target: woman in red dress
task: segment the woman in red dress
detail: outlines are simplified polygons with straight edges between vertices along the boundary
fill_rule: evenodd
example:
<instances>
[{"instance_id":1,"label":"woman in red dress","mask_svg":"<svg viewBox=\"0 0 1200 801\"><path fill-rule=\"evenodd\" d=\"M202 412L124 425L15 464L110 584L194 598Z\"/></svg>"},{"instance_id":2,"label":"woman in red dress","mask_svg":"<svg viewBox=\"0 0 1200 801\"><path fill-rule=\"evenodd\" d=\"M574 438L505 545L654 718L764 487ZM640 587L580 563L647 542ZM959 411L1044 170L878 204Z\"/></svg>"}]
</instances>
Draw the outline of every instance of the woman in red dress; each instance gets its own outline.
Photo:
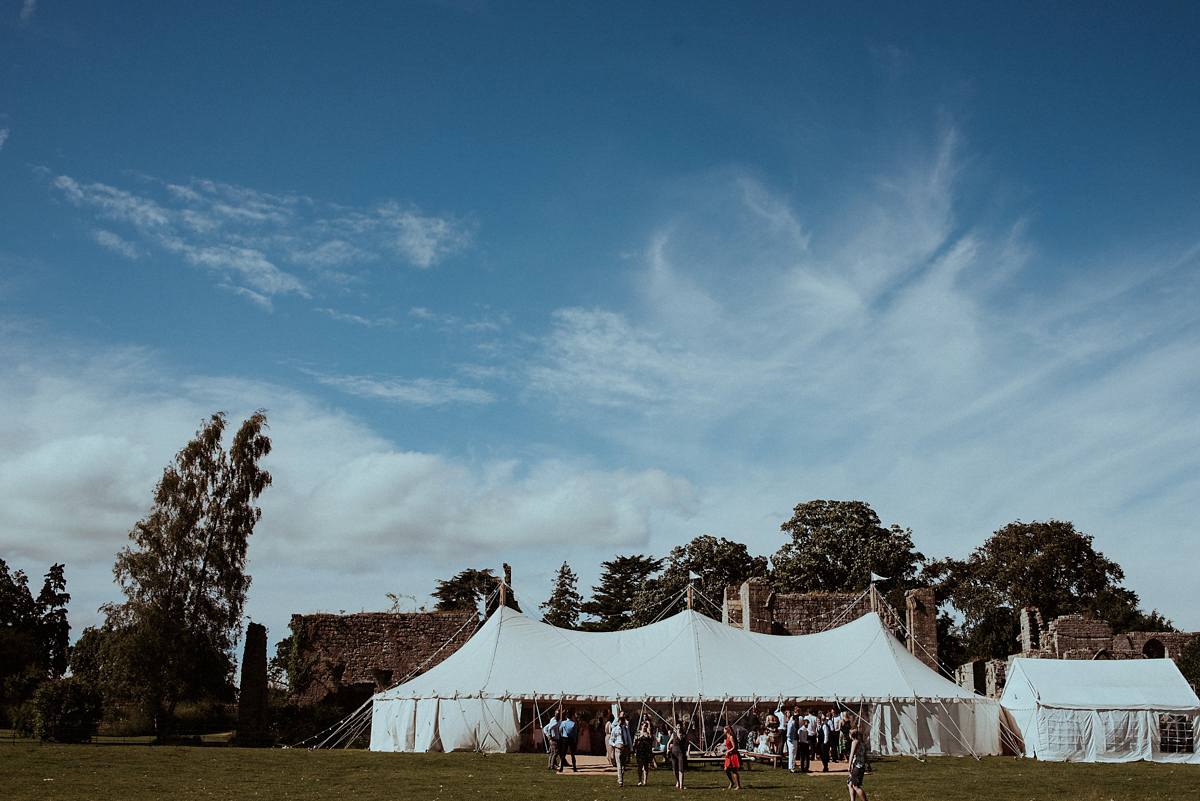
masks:
<instances>
[{"instance_id":1,"label":"woman in red dress","mask_svg":"<svg viewBox=\"0 0 1200 801\"><path fill-rule=\"evenodd\" d=\"M724 768L730 783L726 789L740 790L740 779L739 775L740 763L740 757L736 740L731 726L725 725L725 753Z\"/></svg>"}]
</instances>

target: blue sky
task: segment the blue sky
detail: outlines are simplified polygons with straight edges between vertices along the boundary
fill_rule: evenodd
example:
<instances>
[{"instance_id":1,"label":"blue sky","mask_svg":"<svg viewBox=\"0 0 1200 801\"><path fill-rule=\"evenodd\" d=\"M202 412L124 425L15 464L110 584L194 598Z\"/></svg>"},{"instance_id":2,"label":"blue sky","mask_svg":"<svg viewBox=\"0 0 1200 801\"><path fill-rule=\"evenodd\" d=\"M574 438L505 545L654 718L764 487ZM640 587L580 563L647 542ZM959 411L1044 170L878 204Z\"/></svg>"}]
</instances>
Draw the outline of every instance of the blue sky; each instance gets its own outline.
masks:
<instances>
[{"instance_id":1,"label":"blue sky","mask_svg":"<svg viewBox=\"0 0 1200 801\"><path fill-rule=\"evenodd\" d=\"M426 599L437 577L508 561L527 607L548 597L552 572L566 559L588 587L614 554L663 553L701 533L728 537L770 556L794 504L817 498L867 500L886 523L909 527L925 555L962 557L1011 520L1071 519L1127 571L1127 586L1186 630L1200 629L1196 498L1200 496L1200 92L1200 8L1190 3L198 3L69 3L4 0L0 11L0 555L34 575L66 561L75 632L98 621L97 606L117 597L110 567L165 465L209 413L269 410L274 481L252 544L249 614L283 637L290 613L386 608L388 591Z\"/></svg>"}]
</instances>

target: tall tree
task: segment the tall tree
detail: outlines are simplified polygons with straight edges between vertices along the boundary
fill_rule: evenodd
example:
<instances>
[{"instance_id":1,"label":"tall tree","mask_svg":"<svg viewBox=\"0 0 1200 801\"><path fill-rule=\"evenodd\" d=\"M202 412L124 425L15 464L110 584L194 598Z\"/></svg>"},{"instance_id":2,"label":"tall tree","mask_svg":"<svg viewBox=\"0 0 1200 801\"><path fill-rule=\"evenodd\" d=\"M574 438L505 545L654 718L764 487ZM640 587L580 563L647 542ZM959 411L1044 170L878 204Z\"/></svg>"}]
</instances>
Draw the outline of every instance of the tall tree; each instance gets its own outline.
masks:
<instances>
[{"instance_id":1,"label":"tall tree","mask_svg":"<svg viewBox=\"0 0 1200 801\"><path fill-rule=\"evenodd\" d=\"M67 605L70 601L62 563L53 565L46 574L41 591L36 598L30 592L28 578L22 570L11 572L6 562L0 558L0 692L5 703L16 705L28 700L42 681L63 676L67 668L70 628L67 616Z\"/></svg>"},{"instance_id":2,"label":"tall tree","mask_svg":"<svg viewBox=\"0 0 1200 801\"><path fill-rule=\"evenodd\" d=\"M232 677L234 644L241 631L241 616L250 579L245 570L248 541L262 512L254 503L271 482L271 476L257 462L271 452L265 410L259 410L241 425L227 451L222 444L227 416L215 413L169 464L156 488L152 510L129 534L133 544L119 552L113 571L127 601L103 608L117 641L105 652L116 656L126 691L152 715L160 737L180 700L223 692Z\"/></svg>"},{"instance_id":3,"label":"tall tree","mask_svg":"<svg viewBox=\"0 0 1200 801\"><path fill-rule=\"evenodd\" d=\"M577 590L577 577L565 561L556 574L552 596L538 607L544 611L542 619L545 623L561 628L573 629L577 627L581 610L582 598Z\"/></svg>"},{"instance_id":4,"label":"tall tree","mask_svg":"<svg viewBox=\"0 0 1200 801\"><path fill-rule=\"evenodd\" d=\"M865 590L871 582L871 573L877 574L885 579L880 588L887 593L913 586L918 566L925 559L914 547L911 530L894 525L884 529L875 511L866 503L859 501L814 500L796 505L792 518L780 526L793 540L784 544L771 559L772 568L771 577L774 588L782 592L845 591Z\"/></svg>"},{"instance_id":5,"label":"tall tree","mask_svg":"<svg viewBox=\"0 0 1200 801\"><path fill-rule=\"evenodd\" d=\"M664 561L640 554L633 556L621 556L609 561L602 562L603 569L599 584L593 587L593 598L582 605L581 611L595 619L581 623L580 629L591 631L614 631L624 627L630 622L634 596L644 581L659 571Z\"/></svg>"},{"instance_id":6,"label":"tall tree","mask_svg":"<svg viewBox=\"0 0 1200 801\"><path fill-rule=\"evenodd\" d=\"M36 601L38 638L44 655L44 660L51 677L56 678L60 677L67 671L70 646L70 627L66 610L71 597L66 591L65 566L61 564L54 564L46 574L41 591Z\"/></svg>"},{"instance_id":7,"label":"tall tree","mask_svg":"<svg viewBox=\"0 0 1200 801\"><path fill-rule=\"evenodd\" d=\"M1092 537L1076 530L1070 521L1013 522L996 531L965 560L944 559L929 563L921 575L937 588L939 602L947 602L963 616L961 631L971 658L1003 657L1016 650L1020 608L1037 607L1047 621L1070 612L1110 621L1118 631L1136 629L1169 630L1171 623L1155 612L1147 616L1139 611L1137 595L1119 584L1125 576L1121 567L1094 548Z\"/></svg>"},{"instance_id":8,"label":"tall tree","mask_svg":"<svg viewBox=\"0 0 1200 801\"><path fill-rule=\"evenodd\" d=\"M646 580L634 597L630 626L648 625L656 619L686 608L686 589L690 582L703 596L694 603L693 610L720 619L725 588L730 585L740 584L749 578L767 575L767 559L761 556L751 556L745 544L701 534L686 545L673 548L667 558L667 564L659 576Z\"/></svg>"}]
</instances>

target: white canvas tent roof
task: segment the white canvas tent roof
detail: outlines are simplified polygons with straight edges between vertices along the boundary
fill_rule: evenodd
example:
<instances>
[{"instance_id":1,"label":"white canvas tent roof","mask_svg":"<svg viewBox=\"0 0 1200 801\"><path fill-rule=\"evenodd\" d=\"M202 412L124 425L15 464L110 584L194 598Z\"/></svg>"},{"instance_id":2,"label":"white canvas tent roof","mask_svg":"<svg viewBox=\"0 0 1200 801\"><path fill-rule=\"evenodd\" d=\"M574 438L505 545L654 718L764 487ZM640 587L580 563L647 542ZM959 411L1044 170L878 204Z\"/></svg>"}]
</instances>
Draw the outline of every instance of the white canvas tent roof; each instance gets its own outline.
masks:
<instances>
[{"instance_id":1,"label":"white canvas tent roof","mask_svg":"<svg viewBox=\"0 0 1200 801\"><path fill-rule=\"evenodd\" d=\"M1007 707L1038 705L1066 709L1123 709L1177 711L1200 709L1200 701L1171 659L1101 660L1068 660L1016 658L1012 662L1002 702Z\"/></svg>"},{"instance_id":2,"label":"white canvas tent roof","mask_svg":"<svg viewBox=\"0 0 1200 801\"><path fill-rule=\"evenodd\" d=\"M876 724L876 746L887 750L887 742L914 753L998 753L998 706L940 676L907 651L874 612L833 630L805 636L778 636L745 632L689 610L637 630L596 633L559 629L502 607L462 648L423 675L375 696L372 747L384 750L437 750L437 743L412 733L431 730L431 701L441 701L438 716L445 718L446 701L457 705L451 717L472 720L497 716L497 702L643 702L773 702L777 699L871 704L891 711ZM511 751L510 732L501 736L488 734ZM391 727L390 733L377 735L377 728ZM478 748L479 723L473 725Z\"/></svg>"},{"instance_id":3,"label":"white canvas tent roof","mask_svg":"<svg viewBox=\"0 0 1200 801\"><path fill-rule=\"evenodd\" d=\"M1016 658L1012 662L1000 702L1011 716L1021 736L1026 755L1054 761L1197 761L1194 745L1194 730L1200 718L1200 701L1171 659L1109 660L1063 660Z\"/></svg>"},{"instance_id":4,"label":"white canvas tent roof","mask_svg":"<svg viewBox=\"0 0 1200 801\"><path fill-rule=\"evenodd\" d=\"M503 607L461 649L422 676L380 694L377 698L562 698L573 701L630 699L668 701L675 699L723 699L748 701L777 698L870 701L900 698L937 699L976 699L975 694L936 674L905 649L874 612L827 632L796 637L752 633L726 625L693 611L685 611L647 627L611 632L583 632L556 628Z\"/></svg>"}]
</instances>

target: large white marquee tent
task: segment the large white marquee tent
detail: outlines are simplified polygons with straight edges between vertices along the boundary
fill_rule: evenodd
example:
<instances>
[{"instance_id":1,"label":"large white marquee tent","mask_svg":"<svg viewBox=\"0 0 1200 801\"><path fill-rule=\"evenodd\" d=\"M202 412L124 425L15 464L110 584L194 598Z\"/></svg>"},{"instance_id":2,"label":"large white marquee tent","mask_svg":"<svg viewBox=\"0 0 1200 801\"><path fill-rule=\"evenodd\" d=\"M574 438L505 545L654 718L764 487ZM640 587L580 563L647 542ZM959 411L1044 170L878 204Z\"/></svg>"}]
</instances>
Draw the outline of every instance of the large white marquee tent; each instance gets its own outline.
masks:
<instances>
[{"instance_id":1,"label":"large white marquee tent","mask_svg":"<svg viewBox=\"0 0 1200 801\"><path fill-rule=\"evenodd\" d=\"M618 703L637 712L643 703L660 710L699 707L708 712L753 703L772 708L777 701L841 702L865 716L873 749L890 754L1000 754L999 704L963 689L932 670L907 651L874 612L825 633L791 637L752 633L720 623L690 610L645 627L617 632L591 633L559 629L502 606L462 648L423 675L373 697L370 749L380 751L516 751L520 748L522 706L535 705L542 710L555 703Z\"/></svg>"},{"instance_id":2,"label":"large white marquee tent","mask_svg":"<svg viewBox=\"0 0 1200 801\"><path fill-rule=\"evenodd\" d=\"M1000 702L1007 709L1022 739L1024 755L1052 761L1120 762L1142 760L1200 763L1193 736L1200 721L1200 701L1171 659L1107 660L1088 661L1015 658L1012 663Z\"/></svg>"}]
</instances>

